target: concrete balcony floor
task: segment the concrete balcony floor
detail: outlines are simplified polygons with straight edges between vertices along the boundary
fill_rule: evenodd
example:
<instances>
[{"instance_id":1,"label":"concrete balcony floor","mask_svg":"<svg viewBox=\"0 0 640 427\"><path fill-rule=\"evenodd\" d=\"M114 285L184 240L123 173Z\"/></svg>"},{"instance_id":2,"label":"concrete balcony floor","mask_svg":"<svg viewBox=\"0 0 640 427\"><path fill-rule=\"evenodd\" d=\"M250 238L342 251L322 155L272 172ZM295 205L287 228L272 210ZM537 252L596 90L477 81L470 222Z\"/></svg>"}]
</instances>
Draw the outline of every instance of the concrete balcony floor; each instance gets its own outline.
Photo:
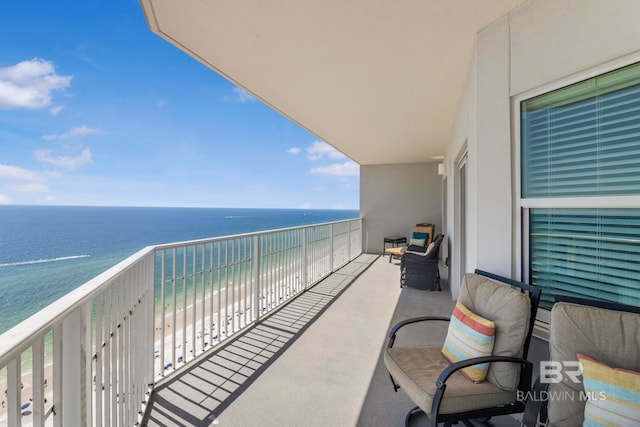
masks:
<instances>
[{"instance_id":1,"label":"concrete balcony floor","mask_svg":"<svg viewBox=\"0 0 640 427\"><path fill-rule=\"evenodd\" d=\"M403 426L405 414L415 405L401 392L394 393L382 361L382 353L390 326L399 320L427 314L449 316L454 305L448 292L429 292L399 287L399 264L374 255L362 255L244 333L169 378L157 386L144 424L150 426L184 425L207 426ZM396 343L406 342L427 344L442 342L446 333L446 323L427 330L411 324ZM499 417L492 420L496 426L518 426L518 422L510 417ZM422 421L419 417L414 420L416 426ZM447 286L446 276L442 285Z\"/></svg>"}]
</instances>

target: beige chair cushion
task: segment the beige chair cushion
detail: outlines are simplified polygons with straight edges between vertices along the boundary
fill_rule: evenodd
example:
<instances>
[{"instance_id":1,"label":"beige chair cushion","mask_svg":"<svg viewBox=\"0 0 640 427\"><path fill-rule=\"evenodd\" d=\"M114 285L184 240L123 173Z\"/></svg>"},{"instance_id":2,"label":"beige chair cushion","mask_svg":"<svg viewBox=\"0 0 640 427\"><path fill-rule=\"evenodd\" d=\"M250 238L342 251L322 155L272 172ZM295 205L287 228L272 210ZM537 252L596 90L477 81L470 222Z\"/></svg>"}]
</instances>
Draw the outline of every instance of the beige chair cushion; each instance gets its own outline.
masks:
<instances>
[{"instance_id":1,"label":"beige chair cushion","mask_svg":"<svg viewBox=\"0 0 640 427\"><path fill-rule=\"evenodd\" d=\"M521 357L529 326L531 302L529 296L516 289L494 281L484 276L468 273L463 279L458 300L475 313L494 322L496 327L496 337L493 351L493 355L517 357ZM518 387L520 366L509 363L491 363L486 380L505 390L514 390Z\"/></svg>"},{"instance_id":2,"label":"beige chair cushion","mask_svg":"<svg viewBox=\"0 0 640 427\"><path fill-rule=\"evenodd\" d=\"M549 346L550 350L550 359L554 361L577 361L577 352L610 366L637 371L640 364L640 314L628 313L562 302L553 305L551 316L551 326ZM548 408L549 425L558 427L582 425L586 400L578 398L583 390L582 382L574 383L567 375L563 375L563 382L556 384L549 384L549 392L557 396L579 396L573 399L550 399ZM571 366L568 370L575 370Z\"/></svg>"},{"instance_id":3,"label":"beige chair cushion","mask_svg":"<svg viewBox=\"0 0 640 427\"><path fill-rule=\"evenodd\" d=\"M427 347L400 347L387 349L384 355L384 362L389 372L405 393L415 404L428 413L430 412L436 389L436 381L442 370L448 366L449 362L441 355L441 346L429 346ZM477 384L470 381L459 373L454 373L448 380L445 394L441 404L439 413L445 414L473 410L516 402L516 391L505 391L487 381Z\"/></svg>"}]
</instances>

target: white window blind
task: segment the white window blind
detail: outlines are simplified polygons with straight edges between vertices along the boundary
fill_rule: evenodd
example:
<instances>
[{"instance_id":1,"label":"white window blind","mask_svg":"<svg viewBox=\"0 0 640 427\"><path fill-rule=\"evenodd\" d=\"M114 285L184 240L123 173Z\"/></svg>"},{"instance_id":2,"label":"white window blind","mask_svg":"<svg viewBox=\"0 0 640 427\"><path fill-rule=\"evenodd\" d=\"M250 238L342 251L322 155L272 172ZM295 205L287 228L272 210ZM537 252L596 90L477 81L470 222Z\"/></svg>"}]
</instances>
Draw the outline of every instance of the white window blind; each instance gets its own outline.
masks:
<instances>
[{"instance_id":1,"label":"white window blind","mask_svg":"<svg viewBox=\"0 0 640 427\"><path fill-rule=\"evenodd\" d=\"M541 306L550 308L556 294L575 296L640 306L640 209L530 209L530 275L532 283L543 287Z\"/></svg>"},{"instance_id":2,"label":"white window blind","mask_svg":"<svg viewBox=\"0 0 640 427\"><path fill-rule=\"evenodd\" d=\"M610 195L640 195L640 66L636 65L559 90L524 102L522 110L522 180L523 198L541 198Z\"/></svg>"},{"instance_id":3,"label":"white window blind","mask_svg":"<svg viewBox=\"0 0 640 427\"><path fill-rule=\"evenodd\" d=\"M522 200L541 198L556 200L559 207L568 199L580 197L640 196L640 63L525 101L521 104L521 175ZM609 208L590 209L536 208L529 210L529 270L531 283L543 287L543 307L550 308L556 294L577 296L640 306L640 209L622 209L614 205Z\"/></svg>"}]
</instances>

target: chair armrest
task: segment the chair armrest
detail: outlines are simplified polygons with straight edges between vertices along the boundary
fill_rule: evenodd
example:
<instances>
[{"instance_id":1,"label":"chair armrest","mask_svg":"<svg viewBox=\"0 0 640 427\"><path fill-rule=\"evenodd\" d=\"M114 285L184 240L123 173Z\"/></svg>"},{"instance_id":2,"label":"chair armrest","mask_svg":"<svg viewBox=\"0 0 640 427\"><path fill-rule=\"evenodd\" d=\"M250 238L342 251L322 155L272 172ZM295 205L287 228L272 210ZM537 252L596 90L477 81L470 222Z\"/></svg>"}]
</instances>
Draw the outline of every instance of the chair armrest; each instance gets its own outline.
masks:
<instances>
[{"instance_id":1,"label":"chair armrest","mask_svg":"<svg viewBox=\"0 0 640 427\"><path fill-rule=\"evenodd\" d=\"M426 321L433 321L431 320L440 321L450 321L450 317L436 316L421 316L423 317L418 317L404 320L399 322L392 327L389 334L389 340L387 348L392 348L396 337L396 333L403 327L410 324Z\"/></svg>"},{"instance_id":2,"label":"chair armrest","mask_svg":"<svg viewBox=\"0 0 640 427\"><path fill-rule=\"evenodd\" d=\"M417 260L421 260L427 258L425 257L429 256L433 254L430 252L424 252L412 251L408 249L404 252L403 257L413 258Z\"/></svg>"},{"instance_id":3,"label":"chair armrest","mask_svg":"<svg viewBox=\"0 0 640 427\"><path fill-rule=\"evenodd\" d=\"M522 364L524 365L524 374L528 377L532 376L533 363L525 359L521 358L505 356L487 356L481 357L473 358L454 363L446 367L440 374L436 382L436 389L431 410L431 420L437 420L440 406L445 392L447 379L454 373L463 368L483 363L500 362L506 362ZM526 383L526 389L529 390L530 382L530 377Z\"/></svg>"},{"instance_id":4,"label":"chair armrest","mask_svg":"<svg viewBox=\"0 0 640 427\"><path fill-rule=\"evenodd\" d=\"M411 253L418 254L426 254L427 250L427 246L409 245L406 250Z\"/></svg>"},{"instance_id":5,"label":"chair armrest","mask_svg":"<svg viewBox=\"0 0 640 427\"><path fill-rule=\"evenodd\" d=\"M505 362L515 363L525 365L528 369L533 369L533 363L525 359L521 358L506 356L495 356L490 356L478 357L460 361L447 366L440 374L436 382L436 387L446 386L446 381L453 373L466 367L484 363Z\"/></svg>"}]
</instances>

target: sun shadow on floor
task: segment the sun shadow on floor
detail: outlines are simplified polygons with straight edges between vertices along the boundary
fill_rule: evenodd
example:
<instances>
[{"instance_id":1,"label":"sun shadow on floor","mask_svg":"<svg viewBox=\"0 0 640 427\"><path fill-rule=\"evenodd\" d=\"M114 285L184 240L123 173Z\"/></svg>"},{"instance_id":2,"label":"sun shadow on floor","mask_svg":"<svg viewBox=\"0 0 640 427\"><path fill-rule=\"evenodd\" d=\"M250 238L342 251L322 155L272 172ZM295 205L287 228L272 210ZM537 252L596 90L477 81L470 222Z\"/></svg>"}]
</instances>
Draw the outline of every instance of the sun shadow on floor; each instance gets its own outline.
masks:
<instances>
[{"instance_id":1,"label":"sun shadow on floor","mask_svg":"<svg viewBox=\"0 0 640 427\"><path fill-rule=\"evenodd\" d=\"M208 426L215 422L216 418L302 335L357 278L378 258L374 255L362 255L320 282L256 324L234 337L198 361L194 362L192 366L186 367L156 387L142 425L149 426L179 425Z\"/></svg>"}]
</instances>

